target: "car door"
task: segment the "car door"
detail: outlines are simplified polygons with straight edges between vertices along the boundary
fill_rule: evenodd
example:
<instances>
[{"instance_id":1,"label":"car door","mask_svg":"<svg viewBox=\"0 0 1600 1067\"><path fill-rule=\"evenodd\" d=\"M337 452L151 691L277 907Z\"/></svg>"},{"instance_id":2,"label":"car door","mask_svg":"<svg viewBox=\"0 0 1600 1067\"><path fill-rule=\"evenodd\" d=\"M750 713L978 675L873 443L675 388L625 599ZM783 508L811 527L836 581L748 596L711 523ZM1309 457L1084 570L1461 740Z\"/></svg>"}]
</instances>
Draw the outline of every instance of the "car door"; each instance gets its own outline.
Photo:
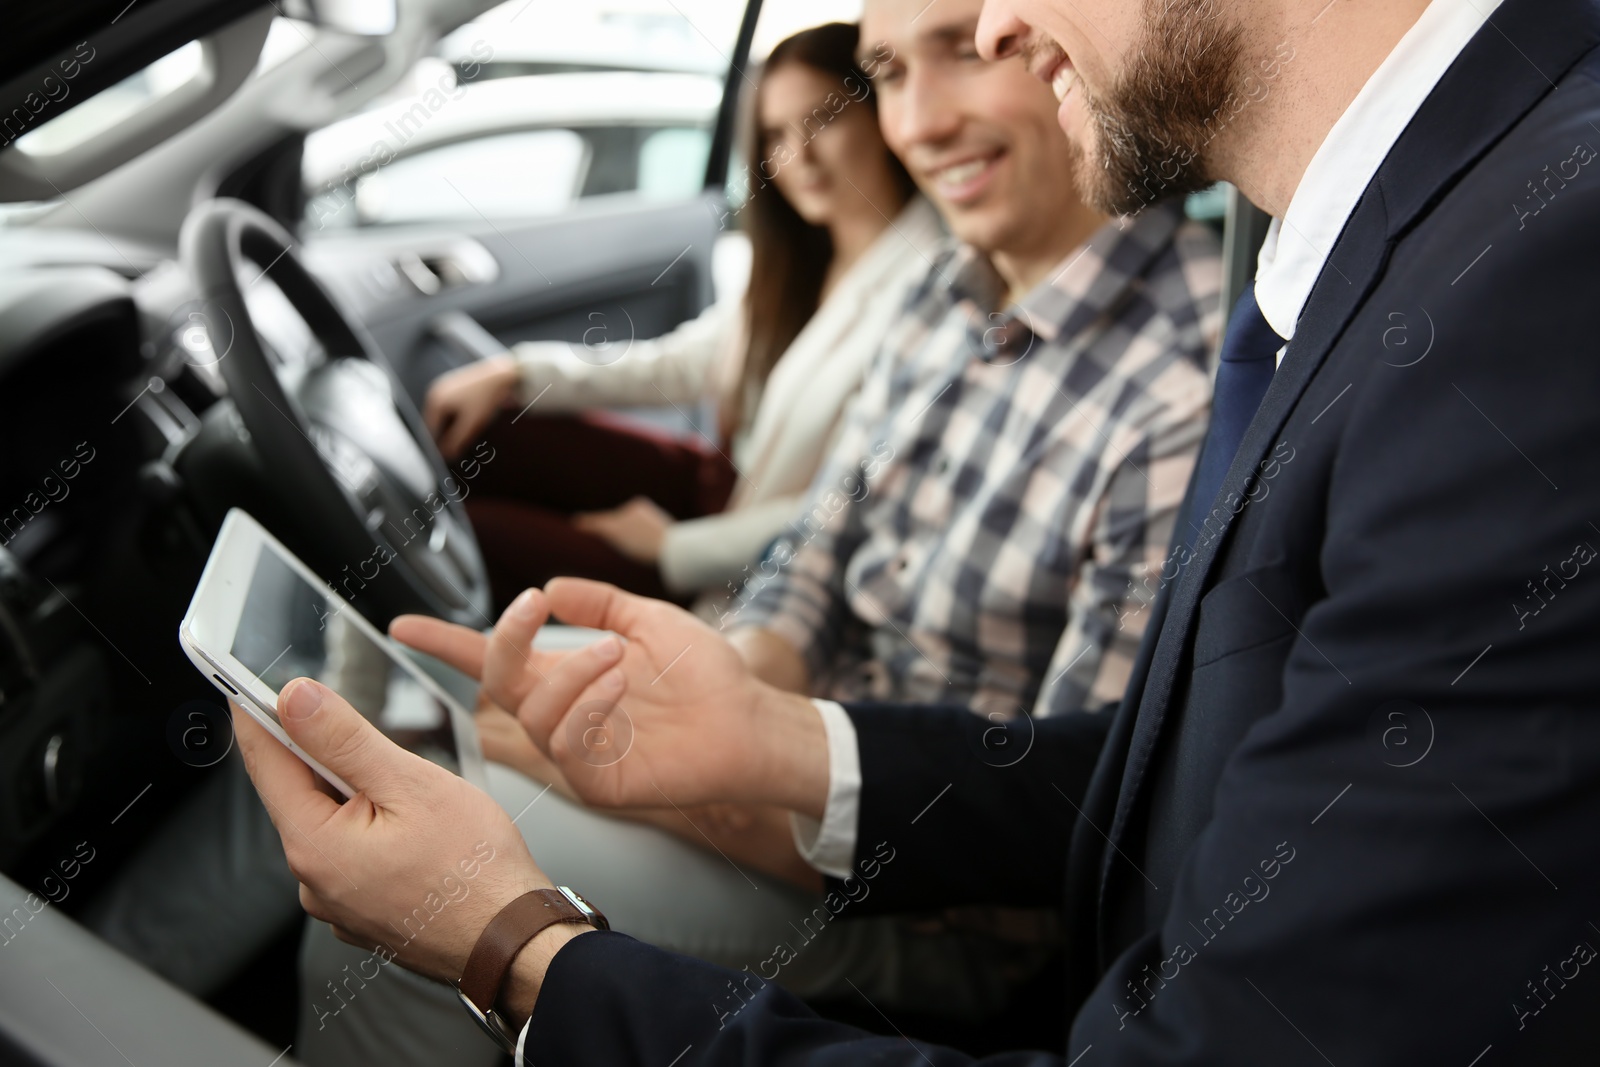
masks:
<instances>
[{"instance_id":1,"label":"car door","mask_svg":"<svg viewBox=\"0 0 1600 1067\"><path fill-rule=\"evenodd\" d=\"M574 16L516 0L461 28L420 64L405 90L364 114L308 136L304 157L307 209L300 228L307 261L362 319L419 403L429 380L471 356L435 336L432 328L446 312L466 312L503 344L536 339L566 340L580 357L606 363L619 357L631 339L657 336L702 311L717 295L717 264L733 264L723 296L741 288L739 238L728 231L725 186L738 102L760 0L597 4Z\"/></svg>"}]
</instances>

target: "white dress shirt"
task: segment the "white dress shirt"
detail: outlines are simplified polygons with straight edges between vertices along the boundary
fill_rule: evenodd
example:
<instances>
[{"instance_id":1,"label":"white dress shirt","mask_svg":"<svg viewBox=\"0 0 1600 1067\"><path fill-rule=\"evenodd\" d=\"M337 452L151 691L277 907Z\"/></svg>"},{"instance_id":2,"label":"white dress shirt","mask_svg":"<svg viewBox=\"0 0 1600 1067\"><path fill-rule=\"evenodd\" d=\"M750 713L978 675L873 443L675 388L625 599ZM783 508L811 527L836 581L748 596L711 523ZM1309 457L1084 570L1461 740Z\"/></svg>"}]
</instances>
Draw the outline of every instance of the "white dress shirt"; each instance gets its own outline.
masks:
<instances>
[{"instance_id":1,"label":"white dress shirt","mask_svg":"<svg viewBox=\"0 0 1600 1067\"><path fill-rule=\"evenodd\" d=\"M1292 340L1302 310L1356 204L1399 137L1448 68L1500 4L1502 0L1433 0L1340 116L1309 163L1282 219L1274 219L1259 252L1255 296L1264 317L1279 336Z\"/></svg>"},{"instance_id":2,"label":"white dress shirt","mask_svg":"<svg viewBox=\"0 0 1600 1067\"><path fill-rule=\"evenodd\" d=\"M1258 258L1255 295L1265 319L1279 335L1291 341L1299 316L1336 242L1360 198L1411 119L1457 57L1500 4L1501 0L1434 0L1369 79L1332 128L1303 174L1282 220L1273 220ZM842 879L851 871L858 827L861 774L856 734L847 713L832 701L816 700L827 732L831 780L822 822L791 816L796 846L806 861L823 874Z\"/></svg>"}]
</instances>

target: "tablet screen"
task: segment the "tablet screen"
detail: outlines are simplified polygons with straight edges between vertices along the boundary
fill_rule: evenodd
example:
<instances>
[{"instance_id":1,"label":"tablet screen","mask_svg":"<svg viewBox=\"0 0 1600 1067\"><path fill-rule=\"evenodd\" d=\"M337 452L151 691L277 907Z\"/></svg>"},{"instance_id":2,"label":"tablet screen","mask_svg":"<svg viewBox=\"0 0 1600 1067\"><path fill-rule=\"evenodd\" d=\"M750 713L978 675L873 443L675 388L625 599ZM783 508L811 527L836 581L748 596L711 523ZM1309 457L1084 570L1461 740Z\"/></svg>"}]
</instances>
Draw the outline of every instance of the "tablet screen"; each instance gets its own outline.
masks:
<instances>
[{"instance_id":1,"label":"tablet screen","mask_svg":"<svg viewBox=\"0 0 1600 1067\"><path fill-rule=\"evenodd\" d=\"M386 649L369 638L349 617L355 610L304 579L269 547L263 544L252 575L230 654L276 693L294 677L312 677L337 692L397 744L459 774L461 770L449 707L394 660Z\"/></svg>"}]
</instances>

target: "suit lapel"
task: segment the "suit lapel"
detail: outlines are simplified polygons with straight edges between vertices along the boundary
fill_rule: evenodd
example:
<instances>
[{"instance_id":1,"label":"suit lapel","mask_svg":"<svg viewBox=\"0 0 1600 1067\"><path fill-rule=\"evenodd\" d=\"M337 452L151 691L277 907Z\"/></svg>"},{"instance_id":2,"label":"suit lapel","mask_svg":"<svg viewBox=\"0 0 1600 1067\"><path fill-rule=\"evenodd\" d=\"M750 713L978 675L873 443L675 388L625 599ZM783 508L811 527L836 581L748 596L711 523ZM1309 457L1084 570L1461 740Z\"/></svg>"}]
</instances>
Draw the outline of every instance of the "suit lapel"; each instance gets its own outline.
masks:
<instances>
[{"instance_id":1,"label":"suit lapel","mask_svg":"<svg viewBox=\"0 0 1600 1067\"><path fill-rule=\"evenodd\" d=\"M1508 0L1462 52L1400 138L1357 205L1307 303L1285 357L1219 491L1219 500L1244 492L1247 478L1276 442L1294 408L1347 325L1380 278L1393 247L1462 174L1553 88L1553 84L1600 41L1600 18L1594 0ZM1198 604L1213 568L1229 540L1231 526L1195 553L1177 580L1165 618L1148 657L1148 676L1135 675L1129 694L1139 709L1128 735L1128 748L1109 837L1120 848L1163 728L1185 652L1189 648ZM1104 915L1113 850L1107 849L1101 865L1100 914Z\"/></svg>"}]
</instances>

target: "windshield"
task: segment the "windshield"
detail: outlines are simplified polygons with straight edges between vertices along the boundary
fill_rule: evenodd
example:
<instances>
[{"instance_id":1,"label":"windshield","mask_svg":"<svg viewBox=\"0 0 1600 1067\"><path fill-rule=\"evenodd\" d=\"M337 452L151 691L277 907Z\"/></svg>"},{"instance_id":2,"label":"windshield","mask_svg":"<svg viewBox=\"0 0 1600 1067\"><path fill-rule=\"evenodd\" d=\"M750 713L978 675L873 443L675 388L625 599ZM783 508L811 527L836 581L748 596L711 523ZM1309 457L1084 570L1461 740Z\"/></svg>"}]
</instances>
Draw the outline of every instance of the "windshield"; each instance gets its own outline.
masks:
<instances>
[{"instance_id":1,"label":"windshield","mask_svg":"<svg viewBox=\"0 0 1600 1067\"><path fill-rule=\"evenodd\" d=\"M153 104L203 76L205 61L203 48L198 41L191 41L116 84L96 94L18 138L15 144L18 150L34 156L61 154L98 137Z\"/></svg>"}]
</instances>

